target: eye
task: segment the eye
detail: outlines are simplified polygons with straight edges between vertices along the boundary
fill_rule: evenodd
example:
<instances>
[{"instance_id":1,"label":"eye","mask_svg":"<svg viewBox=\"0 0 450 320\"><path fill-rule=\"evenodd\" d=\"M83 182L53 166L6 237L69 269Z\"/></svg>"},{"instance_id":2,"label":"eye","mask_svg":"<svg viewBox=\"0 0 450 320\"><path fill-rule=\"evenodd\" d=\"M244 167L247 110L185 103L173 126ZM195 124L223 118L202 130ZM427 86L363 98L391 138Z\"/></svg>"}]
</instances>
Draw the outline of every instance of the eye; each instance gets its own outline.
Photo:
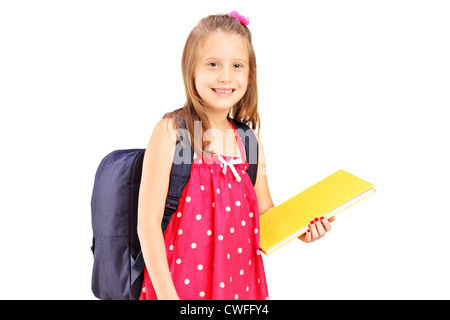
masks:
<instances>
[{"instance_id":1,"label":"eye","mask_svg":"<svg viewBox=\"0 0 450 320\"><path fill-rule=\"evenodd\" d=\"M208 66L213 67L217 67L218 65L219 64L215 62L212 62L208 63Z\"/></svg>"},{"instance_id":2,"label":"eye","mask_svg":"<svg viewBox=\"0 0 450 320\"><path fill-rule=\"evenodd\" d=\"M235 64L234 67L237 68L243 68L243 65L239 64Z\"/></svg>"}]
</instances>

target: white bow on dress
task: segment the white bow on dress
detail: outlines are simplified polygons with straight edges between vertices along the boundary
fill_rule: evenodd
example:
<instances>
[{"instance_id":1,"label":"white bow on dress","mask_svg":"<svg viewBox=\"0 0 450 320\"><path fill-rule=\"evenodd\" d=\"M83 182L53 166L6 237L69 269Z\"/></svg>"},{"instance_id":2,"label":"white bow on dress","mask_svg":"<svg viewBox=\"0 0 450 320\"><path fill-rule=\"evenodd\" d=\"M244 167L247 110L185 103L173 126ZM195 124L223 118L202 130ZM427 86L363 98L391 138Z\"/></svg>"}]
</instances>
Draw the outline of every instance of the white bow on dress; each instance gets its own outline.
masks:
<instances>
[{"instance_id":1,"label":"white bow on dress","mask_svg":"<svg viewBox=\"0 0 450 320\"><path fill-rule=\"evenodd\" d=\"M241 180L241 178L237 172L234 166L235 164L239 164L243 163L243 162L241 158L231 159L231 160L227 162L223 157L219 155L218 158L224 165L223 170L222 169L223 174L226 174L227 168L229 166L234 176L239 183Z\"/></svg>"}]
</instances>

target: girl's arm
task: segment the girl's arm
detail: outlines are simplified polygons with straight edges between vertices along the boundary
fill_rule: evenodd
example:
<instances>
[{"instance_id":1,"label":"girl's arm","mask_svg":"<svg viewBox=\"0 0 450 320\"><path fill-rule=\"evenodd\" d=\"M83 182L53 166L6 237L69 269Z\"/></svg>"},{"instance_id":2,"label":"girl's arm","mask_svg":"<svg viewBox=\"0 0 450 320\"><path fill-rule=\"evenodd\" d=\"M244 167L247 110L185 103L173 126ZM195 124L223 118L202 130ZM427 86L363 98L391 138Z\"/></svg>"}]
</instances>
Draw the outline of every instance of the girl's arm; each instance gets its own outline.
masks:
<instances>
[{"instance_id":1,"label":"girl's arm","mask_svg":"<svg viewBox=\"0 0 450 320\"><path fill-rule=\"evenodd\" d=\"M258 134L255 132L258 142L258 147L259 155L258 164L257 177L256 182L254 187L257 198L258 205L259 211L259 215L261 215L270 209L274 207L274 205L269 190L266 172L266 162L264 152L261 141Z\"/></svg>"},{"instance_id":2,"label":"girl's arm","mask_svg":"<svg viewBox=\"0 0 450 320\"><path fill-rule=\"evenodd\" d=\"M169 270L161 225L163 216L175 148L176 140L172 120L169 118L164 118L157 123L150 139L144 156L138 206L138 235L146 267L157 295L158 299L179 299L174 286Z\"/></svg>"}]
</instances>

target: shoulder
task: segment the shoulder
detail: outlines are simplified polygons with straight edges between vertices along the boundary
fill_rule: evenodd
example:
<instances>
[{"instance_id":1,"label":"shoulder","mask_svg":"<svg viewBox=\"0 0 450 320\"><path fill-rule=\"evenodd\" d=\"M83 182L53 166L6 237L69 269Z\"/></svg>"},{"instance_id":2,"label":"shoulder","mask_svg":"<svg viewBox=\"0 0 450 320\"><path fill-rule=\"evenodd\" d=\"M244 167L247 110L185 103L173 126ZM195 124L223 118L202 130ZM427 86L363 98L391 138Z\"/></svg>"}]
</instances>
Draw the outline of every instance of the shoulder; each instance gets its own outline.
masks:
<instances>
[{"instance_id":1,"label":"shoulder","mask_svg":"<svg viewBox=\"0 0 450 320\"><path fill-rule=\"evenodd\" d=\"M150 158L162 158L166 160L168 159L170 160L173 155L176 143L176 133L172 119L169 117L165 117L157 122L153 130L152 134L148 143L146 152Z\"/></svg>"},{"instance_id":2,"label":"shoulder","mask_svg":"<svg viewBox=\"0 0 450 320\"><path fill-rule=\"evenodd\" d=\"M153 133L167 138L172 136L175 132L175 128L174 123L171 117L164 117L163 119L159 120L156 124L154 128Z\"/></svg>"}]
</instances>

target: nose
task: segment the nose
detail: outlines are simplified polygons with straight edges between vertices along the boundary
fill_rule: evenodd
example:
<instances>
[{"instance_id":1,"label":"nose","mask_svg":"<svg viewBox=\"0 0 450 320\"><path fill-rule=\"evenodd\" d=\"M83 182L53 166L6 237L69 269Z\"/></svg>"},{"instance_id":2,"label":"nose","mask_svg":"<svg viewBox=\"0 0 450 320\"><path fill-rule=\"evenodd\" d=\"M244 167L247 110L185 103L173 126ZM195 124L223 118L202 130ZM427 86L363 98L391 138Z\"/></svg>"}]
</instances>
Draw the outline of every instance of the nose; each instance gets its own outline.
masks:
<instances>
[{"instance_id":1,"label":"nose","mask_svg":"<svg viewBox=\"0 0 450 320\"><path fill-rule=\"evenodd\" d=\"M227 69L229 68L221 68L218 75L218 81L221 83L227 83L231 82L231 77L230 70Z\"/></svg>"}]
</instances>

